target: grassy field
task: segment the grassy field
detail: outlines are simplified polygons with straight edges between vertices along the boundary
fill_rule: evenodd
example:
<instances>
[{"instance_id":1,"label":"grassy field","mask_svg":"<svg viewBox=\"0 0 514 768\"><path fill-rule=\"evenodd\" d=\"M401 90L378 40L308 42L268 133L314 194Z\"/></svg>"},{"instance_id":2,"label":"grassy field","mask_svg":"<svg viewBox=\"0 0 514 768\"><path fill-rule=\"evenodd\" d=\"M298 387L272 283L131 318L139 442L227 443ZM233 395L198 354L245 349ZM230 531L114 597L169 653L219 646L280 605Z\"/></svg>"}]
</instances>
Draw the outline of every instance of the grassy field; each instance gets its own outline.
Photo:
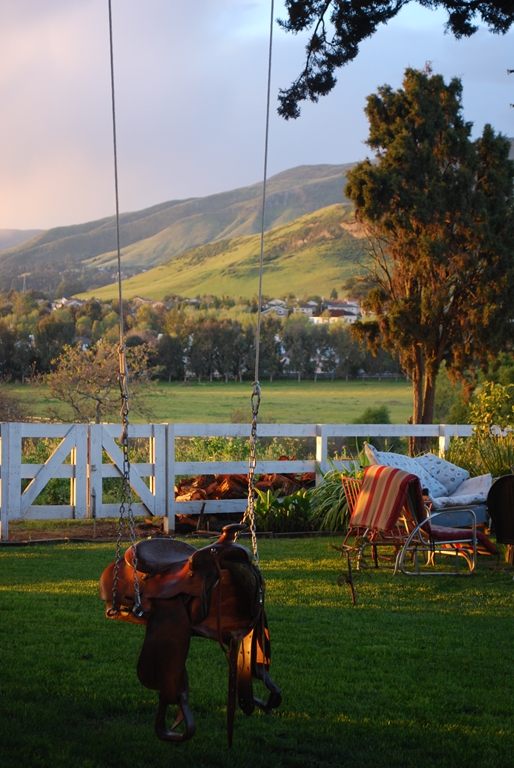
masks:
<instances>
[{"instance_id":1,"label":"grassy field","mask_svg":"<svg viewBox=\"0 0 514 768\"><path fill-rule=\"evenodd\" d=\"M286 540L260 541L261 566L267 585L267 608L272 641L272 678L283 688L284 703L273 716L236 714L233 750L228 750L224 730L227 676L226 662L216 643L193 638L188 662L191 706L197 722L197 735L182 746L158 741L153 731L157 694L140 686L135 669L143 637L143 628L106 620L97 593L98 576L114 556L114 544L41 545L23 549L0 548L0 722L1 763L4 768L144 768L151 767L198 768L417 768L494 768L511 765L514 746L514 708L512 574L500 571L493 575L484 565L470 578L437 577L411 580L384 572L370 572L357 578L357 608L352 607L348 587L336 585L341 561L322 539Z\"/></svg>"},{"instance_id":2,"label":"grassy field","mask_svg":"<svg viewBox=\"0 0 514 768\"><path fill-rule=\"evenodd\" d=\"M263 420L272 419L279 423L352 423L366 408L386 405L390 410L391 423L403 424L412 412L412 386L403 380L397 383L391 380L375 381L310 381L282 380L271 384L266 381L261 382L262 391L261 416ZM155 422L230 422L230 415L237 408L247 409L250 416L251 383L219 382L207 383L160 383L149 393L148 400L153 409ZM34 415L44 417L49 400L44 389L38 392L28 385L12 385L12 389L31 404ZM130 419L135 423L144 421L133 413Z\"/></svg>"}]
</instances>

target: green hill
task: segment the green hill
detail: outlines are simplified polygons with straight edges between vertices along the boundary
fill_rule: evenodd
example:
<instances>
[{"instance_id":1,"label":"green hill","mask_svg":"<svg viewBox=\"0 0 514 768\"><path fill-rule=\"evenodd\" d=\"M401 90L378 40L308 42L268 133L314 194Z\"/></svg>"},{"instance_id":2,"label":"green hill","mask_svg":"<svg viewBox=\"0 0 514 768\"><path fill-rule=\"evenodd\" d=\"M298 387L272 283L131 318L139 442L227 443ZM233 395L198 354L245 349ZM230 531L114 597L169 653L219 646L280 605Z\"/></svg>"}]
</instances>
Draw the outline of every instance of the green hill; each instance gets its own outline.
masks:
<instances>
[{"instance_id":1,"label":"green hill","mask_svg":"<svg viewBox=\"0 0 514 768\"><path fill-rule=\"evenodd\" d=\"M363 258L362 240L354 222L352 205L348 203L330 206L275 228L267 233L265 239L263 292L277 297L291 291L298 296L316 294L328 296L332 288L340 289L343 281L355 271L355 260ZM151 270L123 282L123 296L128 299L137 296L158 300L171 293L189 297L206 294L240 296L251 298L258 290L260 247L260 234L217 241L186 251ZM81 294L82 298L94 296L103 301L109 301L117 297L117 284L112 284L87 294Z\"/></svg>"},{"instance_id":2,"label":"green hill","mask_svg":"<svg viewBox=\"0 0 514 768\"><path fill-rule=\"evenodd\" d=\"M151 268L184 251L217 240L246 236L259 232L262 183L202 198L166 202L138 212L121 214L120 237L122 249L122 262L125 269ZM86 280L92 284L99 267L116 267L115 219L111 217L79 225L50 229L13 248L0 252L0 288L21 287L20 273L32 273L29 287L55 289L65 271L86 270ZM343 192L346 172L354 164L303 166L283 172L269 179L268 185L266 230L294 220L303 215L345 200Z\"/></svg>"}]
</instances>

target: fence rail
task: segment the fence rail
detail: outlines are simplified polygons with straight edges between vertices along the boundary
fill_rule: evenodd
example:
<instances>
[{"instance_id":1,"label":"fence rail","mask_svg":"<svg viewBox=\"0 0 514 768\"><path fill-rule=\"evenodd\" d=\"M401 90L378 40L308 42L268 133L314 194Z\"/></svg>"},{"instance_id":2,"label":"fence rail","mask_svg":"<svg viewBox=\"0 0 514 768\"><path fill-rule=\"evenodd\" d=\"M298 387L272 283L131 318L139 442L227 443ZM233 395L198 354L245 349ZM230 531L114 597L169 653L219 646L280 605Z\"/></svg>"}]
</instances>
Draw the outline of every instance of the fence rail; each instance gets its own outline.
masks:
<instances>
[{"instance_id":1,"label":"fence rail","mask_svg":"<svg viewBox=\"0 0 514 768\"><path fill-rule=\"evenodd\" d=\"M102 503L104 478L121 477L123 460L118 441L121 433L120 425L105 424L85 425L30 424L6 422L0 424L0 536L3 541L8 539L9 520L106 518L118 515L118 504ZM135 462L131 464L131 486L141 501L132 505L135 515L163 516L165 523L165 531L175 531L175 514L199 514L203 501L175 501L175 481L177 475L216 474L248 474L248 463L244 461L175 461L176 439L198 437L250 438L251 424L136 424L129 427L129 437L148 441L150 462ZM256 473L282 473L315 472L319 483L322 474L328 470L328 439L338 437L398 437L421 436L437 438L440 453L448 448L451 437L469 437L474 427L467 425L360 425L337 424L265 424L259 426L259 437L315 438L316 460L280 461L257 461ZM44 464L23 463L23 440L51 438L61 441ZM70 504L56 505L34 504L50 480L55 478L70 479ZM205 501L207 512L243 512L247 503L243 500ZM334 464L342 469L349 461L339 461ZM22 481L27 479L31 482L22 491Z\"/></svg>"}]
</instances>

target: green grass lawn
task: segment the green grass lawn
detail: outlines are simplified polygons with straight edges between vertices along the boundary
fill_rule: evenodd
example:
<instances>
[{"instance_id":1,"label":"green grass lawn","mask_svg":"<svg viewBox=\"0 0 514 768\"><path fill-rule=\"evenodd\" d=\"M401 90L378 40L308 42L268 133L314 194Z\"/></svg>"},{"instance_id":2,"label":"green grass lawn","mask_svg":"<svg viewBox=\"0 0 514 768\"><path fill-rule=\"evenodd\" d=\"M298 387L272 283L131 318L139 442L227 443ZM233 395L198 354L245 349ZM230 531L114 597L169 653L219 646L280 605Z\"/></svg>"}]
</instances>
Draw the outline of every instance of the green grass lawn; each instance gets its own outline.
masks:
<instances>
[{"instance_id":1,"label":"green grass lawn","mask_svg":"<svg viewBox=\"0 0 514 768\"><path fill-rule=\"evenodd\" d=\"M404 423L412 411L412 387L410 383L402 381L396 383L390 380L376 381L311 381L281 380L271 384L267 381L262 381L261 419L274 419L279 423L350 423L367 408L383 405L389 406L391 423ZM148 396L148 402L153 407L155 422L229 422L231 413L237 408L246 408L250 416L251 383L220 382L190 383L167 383L159 382ZM44 416L49 401L44 390L38 391L28 385L12 385L12 389L22 397L30 400L35 415ZM144 420L131 413L131 421L138 422Z\"/></svg>"},{"instance_id":2,"label":"green grass lawn","mask_svg":"<svg viewBox=\"0 0 514 768\"><path fill-rule=\"evenodd\" d=\"M283 688L283 705L272 717L257 713L250 718L237 711L233 750L228 750L224 728L227 678L226 662L216 643L194 638L189 656L190 702L198 725L195 739L179 746L158 741L153 731L157 694L140 686L135 669L144 631L141 627L106 620L97 593L98 576L114 556L114 544L41 545L28 548L0 548L0 751L2 767L94 768L199 767L312 768L386 768L407 766L495 768L512 764L514 744L513 589L512 574L500 571L493 575L484 564L472 578L441 577L409 579L384 572L368 572L357 578L357 609L352 607L348 587L335 584L342 562L323 539L260 541L261 566L267 585L267 606L273 649L272 677Z\"/></svg>"}]
</instances>

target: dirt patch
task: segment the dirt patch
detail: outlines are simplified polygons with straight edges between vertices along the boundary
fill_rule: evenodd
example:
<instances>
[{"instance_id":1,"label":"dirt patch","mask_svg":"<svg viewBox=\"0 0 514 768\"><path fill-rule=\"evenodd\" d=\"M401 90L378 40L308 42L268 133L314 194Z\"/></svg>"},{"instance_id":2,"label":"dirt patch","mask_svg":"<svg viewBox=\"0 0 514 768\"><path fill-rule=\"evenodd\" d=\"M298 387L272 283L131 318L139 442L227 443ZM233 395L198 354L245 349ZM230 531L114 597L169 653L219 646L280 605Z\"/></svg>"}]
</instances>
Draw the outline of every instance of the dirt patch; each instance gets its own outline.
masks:
<instances>
[{"instance_id":1,"label":"dirt patch","mask_svg":"<svg viewBox=\"0 0 514 768\"><path fill-rule=\"evenodd\" d=\"M95 529L94 521L64 521L53 520L44 523L40 521L34 522L10 522L9 527L9 541L18 542L60 539L96 541L117 541L119 525L118 520L97 520ZM176 515L175 534L184 535L199 532L204 532L210 534L221 534L223 526L230 523L239 522L241 514L232 515L201 516ZM137 517L135 523L135 536L137 540L163 535L163 518L146 519ZM123 540L128 542L130 538L128 522L125 517Z\"/></svg>"},{"instance_id":2,"label":"dirt patch","mask_svg":"<svg viewBox=\"0 0 514 768\"><path fill-rule=\"evenodd\" d=\"M43 529L28 529L24 528L20 529L15 523L10 523L9 528L9 541L21 541L57 539L62 539L66 538L70 540L79 539L84 540L91 540L116 541L118 533L118 523L98 522L96 528L96 536L93 524L72 526L73 525L59 525L59 521L49 521L48 526ZM146 531L141 530L139 526L135 526L136 538L142 538L149 535ZM128 532L126 528L127 533L124 538L128 538Z\"/></svg>"}]
</instances>

